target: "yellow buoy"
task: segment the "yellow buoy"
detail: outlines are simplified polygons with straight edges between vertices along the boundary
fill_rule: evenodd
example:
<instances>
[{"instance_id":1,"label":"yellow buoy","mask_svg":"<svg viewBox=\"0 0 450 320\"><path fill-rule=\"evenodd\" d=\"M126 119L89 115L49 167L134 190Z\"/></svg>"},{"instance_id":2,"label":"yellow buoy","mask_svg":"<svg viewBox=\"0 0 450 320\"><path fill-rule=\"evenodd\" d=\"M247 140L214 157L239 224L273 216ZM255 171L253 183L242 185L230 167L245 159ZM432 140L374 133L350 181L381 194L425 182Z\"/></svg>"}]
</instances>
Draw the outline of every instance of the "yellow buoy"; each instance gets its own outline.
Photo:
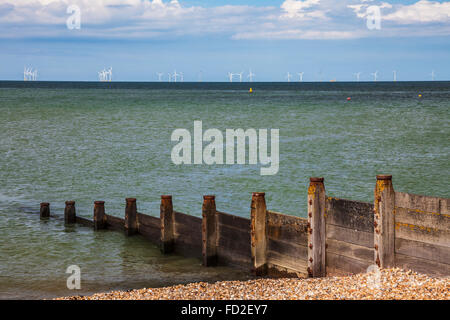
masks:
<instances>
[{"instance_id":1,"label":"yellow buoy","mask_svg":"<svg viewBox=\"0 0 450 320\"><path fill-rule=\"evenodd\" d=\"M422 98L422 94L419 94L418 97L421 98Z\"/></svg>"},{"instance_id":2,"label":"yellow buoy","mask_svg":"<svg viewBox=\"0 0 450 320\"><path fill-rule=\"evenodd\" d=\"M249 93L252 93L253 91L253 89L251 87L249 90Z\"/></svg>"}]
</instances>

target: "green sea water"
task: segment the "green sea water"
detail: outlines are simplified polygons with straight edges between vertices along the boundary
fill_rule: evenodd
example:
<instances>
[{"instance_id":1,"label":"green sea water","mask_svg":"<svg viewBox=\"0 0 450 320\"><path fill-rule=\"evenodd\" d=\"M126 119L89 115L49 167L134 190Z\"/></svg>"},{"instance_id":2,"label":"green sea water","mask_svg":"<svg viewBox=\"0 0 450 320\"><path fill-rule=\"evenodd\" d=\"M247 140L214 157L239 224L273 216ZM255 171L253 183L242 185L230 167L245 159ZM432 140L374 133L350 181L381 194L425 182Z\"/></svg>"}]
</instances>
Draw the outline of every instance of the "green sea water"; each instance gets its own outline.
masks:
<instances>
[{"instance_id":1,"label":"green sea water","mask_svg":"<svg viewBox=\"0 0 450 320\"><path fill-rule=\"evenodd\" d=\"M89 293L117 289L163 286L178 283L248 278L248 272L224 268L202 268L199 260L160 254L158 248L138 236L127 238L116 232L97 232L78 226L65 227L62 218L65 200L76 200L77 215L91 218L94 200L105 200L107 213L123 217L126 197L137 197L138 212L159 216L160 194L172 194L175 210L201 217L202 195L215 194L218 211L249 217L251 192L266 192L267 207L272 210L304 217L309 176L324 176L327 195L372 202L376 174L393 174L394 190L449 198L450 164L450 82L342 83L112 83L0 82L0 298L38 298ZM174 165L171 160L171 133L178 128L193 130L194 120L202 120L204 129L280 129L280 169L276 176L260 176L260 165ZM82 273L82 290L74 291L66 289L66 268L70 265L79 265ZM39 202L50 202L54 218L41 222L38 216ZM254 94L247 93L251 86Z\"/></svg>"}]
</instances>

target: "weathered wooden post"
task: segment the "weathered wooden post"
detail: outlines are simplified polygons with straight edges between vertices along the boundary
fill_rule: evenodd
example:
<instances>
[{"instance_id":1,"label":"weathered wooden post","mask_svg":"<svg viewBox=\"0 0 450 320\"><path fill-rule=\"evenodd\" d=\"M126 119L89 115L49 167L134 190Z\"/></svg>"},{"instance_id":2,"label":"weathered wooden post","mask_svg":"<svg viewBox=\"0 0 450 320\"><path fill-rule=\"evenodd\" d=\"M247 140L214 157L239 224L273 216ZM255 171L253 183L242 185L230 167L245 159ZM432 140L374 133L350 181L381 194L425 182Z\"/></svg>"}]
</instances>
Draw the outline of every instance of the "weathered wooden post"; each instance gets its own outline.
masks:
<instances>
[{"instance_id":1,"label":"weathered wooden post","mask_svg":"<svg viewBox=\"0 0 450 320\"><path fill-rule=\"evenodd\" d=\"M325 203L326 199L324 183L324 178L316 178L312 177L310 180L310 184L308 190L308 219L309 223L308 238L308 272L311 277L321 277L326 276L326 235L325 212Z\"/></svg>"},{"instance_id":2,"label":"weathered wooden post","mask_svg":"<svg viewBox=\"0 0 450 320\"><path fill-rule=\"evenodd\" d=\"M65 204L65 208L64 212L65 222L67 224L72 224L76 223L76 216L75 201L66 201Z\"/></svg>"},{"instance_id":3,"label":"weathered wooden post","mask_svg":"<svg viewBox=\"0 0 450 320\"><path fill-rule=\"evenodd\" d=\"M126 198L125 219L125 233L128 237L137 233L137 212L136 199L134 198Z\"/></svg>"},{"instance_id":4,"label":"weathered wooden post","mask_svg":"<svg viewBox=\"0 0 450 320\"><path fill-rule=\"evenodd\" d=\"M395 266L395 246L394 242L395 232L395 219L394 214L395 198L395 194L392 182L392 175L377 175L377 180L374 195L374 246L375 252L374 256L375 262L380 268L389 268Z\"/></svg>"},{"instance_id":5,"label":"weathered wooden post","mask_svg":"<svg viewBox=\"0 0 450 320\"><path fill-rule=\"evenodd\" d=\"M215 195L206 195L202 198L204 199L202 209L202 243L203 265L206 266L213 266L217 265L217 238L218 234L217 225L217 219L215 199Z\"/></svg>"},{"instance_id":6,"label":"weathered wooden post","mask_svg":"<svg viewBox=\"0 0 450 320\"><path fill-rule=\"evenodd\" d=\"M161 198L160 212L161 234L160 245L160 249L163 254L170 253L174 251L174 219L172 199L172 195L162 195Z\"/></svg>"},{"instance_id":7,"label":"weathered wooden post","mask_svg":"<svg viewBox=\"0 0 450 320\"><path fill-rule=\"evenodd\" d=\"M94 219L93 217L94 223L94 230L98 230L105 229L106 227L106 221L105 208L104 206L105 202L103 201L95 201L94 204Z\"/></svg>"},{"instance_id":8,"label":"weathered wooden post","mask_svg":"<svg viewBox=\"0 0 450 320\"><path fill-rule=\"evenodd\" d=\"M265 199L265 193L252 193L251 214L251 245L252 267L252 272L259 277L267 274L267 257L266 253L267 249L267 236L266 223L267 211Z\"/></svg>"},{"instance_id":9,"label":"weathered wooden post","mask_svg":"<svg viewBox=\"0 0 450 320\"><path fill-rule=\"evenodd\" d=\"M46 202L42 202L44 203L40 203L40 218L49 218L50 216L50 204Z\"/></svg>"}]
</instances>

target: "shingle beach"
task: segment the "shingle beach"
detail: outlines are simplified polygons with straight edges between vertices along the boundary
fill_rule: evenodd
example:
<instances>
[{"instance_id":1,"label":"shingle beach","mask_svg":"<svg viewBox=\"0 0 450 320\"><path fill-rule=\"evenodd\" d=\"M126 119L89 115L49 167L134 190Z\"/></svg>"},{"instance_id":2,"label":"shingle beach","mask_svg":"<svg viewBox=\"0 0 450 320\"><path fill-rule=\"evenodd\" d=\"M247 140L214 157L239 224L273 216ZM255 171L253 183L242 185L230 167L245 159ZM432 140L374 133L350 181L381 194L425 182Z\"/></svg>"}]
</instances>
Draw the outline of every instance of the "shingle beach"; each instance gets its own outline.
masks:
<instances>
[{"instance_id":1,"label":"shingle beach","mask_svg":"<svg viewBox=\"0 0 450 320\"><path fill-rule=\"evenodd\" d=\"M125 291L116 291L105 293L100 293L89 296L80 296L57 298L65 300L208 300L344 300L380 299L385 300L450 300L450 278L434 278L413 272L395 268L383 270L378 273L366 273L349 276L302 279L261 279L245 281L227 281L212 283L203 282L159 288L148 288Z\"/></svg>"}]
</instances>

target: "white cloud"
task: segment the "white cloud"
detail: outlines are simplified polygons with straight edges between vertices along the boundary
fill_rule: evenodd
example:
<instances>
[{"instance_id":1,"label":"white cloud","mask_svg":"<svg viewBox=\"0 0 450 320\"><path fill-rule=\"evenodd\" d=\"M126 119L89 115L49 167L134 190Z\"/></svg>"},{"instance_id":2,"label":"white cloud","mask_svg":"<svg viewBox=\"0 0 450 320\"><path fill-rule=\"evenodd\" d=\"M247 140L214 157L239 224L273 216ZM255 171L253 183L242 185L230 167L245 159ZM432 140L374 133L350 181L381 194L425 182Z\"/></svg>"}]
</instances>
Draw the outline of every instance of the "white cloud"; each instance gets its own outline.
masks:
<instances>
[{"instance_id":1,"label":"white cloud","mask_svg":"<svg viewBox=\"0 0 450 320\"><path fill-rule=\"evenodd\" d=\"M317 17L324 17L324 13L317 10L313 11L305 9L309 9L320 4L320 0L287 0L282 3L281 7L285 13L283 17L290 18L294 18Z\"/></svg>"},{"instance_id":2,"label":"white cloud","mask_svg":"<svg viewBox=\"0 0 450 320\"><path fill-rule=\"evenodd\" d=\"M368 1L374 2L374 0L361 0L362 2L358 4L348 5L347 7L353 10L354 14L359 18L366 18L367 15L366 10L371 5L376 5L382 9L394 9L389 12L382 14L382 19L386 21L390 21L396 24L432 23L444 23L450 21L450 2L445 2L441 3L436 1L422 0L410 5L395 5L385 2L374 4L367 4Z\"/></svg>"},{"instance_id":3,"label":"white cloud","mask_svg":"<svg viewBox=\"0 0 450 320\"><path fill-rule=\"evenodd\" d=\"M411 5L393 5L375 0L285 0L280 7L268 6L225 5L208 7L196 6L183 6L176 0L0 0L0 27L2 31L0 38L37 37L68 37L72 36L88 38L124 38L147 39L156 38L165 39L186 36L205 36L212 35L232 38L237 40L262 39L345 39L376 36L433 35L450 34L450 26L444 26L439 28L423 27L423 23L434 22L447 23L450 18L450 2L440 3L436 1L421 0ZM378 5L383 9L382 14L383 19L390 22L383 25L383 32L376 34L367 30L366 25L360 20L366 18L366 9L372 5ZM81 30L71 31L66 29L67 7L74 4L81 8ZM405 24L412 24L407 27L409 32L405 32Z\"/></svg>"},{"instance_id":4,"label":"white cloud","mask_svg":"<svg viewBox=\"0 0 450 320\"><path fill-rule=\"evenodd\" d=\"M375 0L361 0L363 3L352 5L347 5L347 7L353 10L354 14L359 18L365 19L368 16L367 9L374 5L375 4L366 4L366 2L371 2ZM392 8L392 4L385 2L383 2L376 5L378 7L381 9L388 9Z\"/></svg>"},{"instance_id":5,"label":"white cloud","mask_svg":"<svg viewBox=\"0 0 450 320\"><path fill-rule=\"evenodd\" d=\"M384 20L389 20L400 24L421 23L444 23L450 21L450 2L445 2L441 3L436 1L421 0L414 4L410 5L402 5L395 11L383 17Z\"/></svg>"},{"instance_id":6,"label":"white cloud","mask_svg":"<svg viewBox=\"0 0 450 320\"><path fill-rule=\"evenodd\" d=\"M367 6L364 4L357 4L353 5L348 5L347 7L353 10L357 17L360 18L365 18L366 14L364 9L367 9Z\"/></svg>"},{"instance_id":7,"label":"white cloud","mask_svg":"<svg viewBox=\"0 0 450 320\"><path fill-rule=\"evenodd\" d=\"M127 20L131 21L137 19L154 18L156 19L176 15L183 13L187 14L191 10L182 8L177 0L173 0L169 2L164 2L161 0L146 1L138 0L19 0L0 0L5 4L13 6L13 11L7 14L2 17L1 23L13 23L34 24L38 23L44 25L59 24L67 19L66 9L70 5L76 5L80 7L84 22L91 25Z\"/></svg>"},{"instance_id":8,"label":"white cloud","mask_svg":"<svg viewBox=\"0 0 450 320\"><path fill-rule=\"evenodd\" d=\"M360 35L357 33L350 31L318 31L308 30L304 31L296 29L290 29L292 30L272 31L268 31L249 33L238 33L232 37L233 39L240 40L270 39L297 40L303 39L310 40L337 40L358 38Z\"/></svg>"},{"instance_id":9,"label":"white cloud","mask_svg":"<svg viewBox=\"0 0 450 320\"><path fill-rule=\"evenodd\" d=\"M212 7L191 6L189 7L183 6L176 0L167 1L157 0L23 0L0 0L5 4L5 10L0 6L0 26L3 30L8 29L14 30L14 33L3 32L0 37L49 37L66 36L114 38L171 38L189 35L194 36L201 36L215 34L226 36L230 36L239 30L250 29L266 25L271 22L276 23L281 9L274 7L259 7L228 5ZM67 7L73 4L79 6L81 10L81 28L78 32L67 31L66 26L66 20L69 16L66 12Z\"/></svg>"}]
</instances>

